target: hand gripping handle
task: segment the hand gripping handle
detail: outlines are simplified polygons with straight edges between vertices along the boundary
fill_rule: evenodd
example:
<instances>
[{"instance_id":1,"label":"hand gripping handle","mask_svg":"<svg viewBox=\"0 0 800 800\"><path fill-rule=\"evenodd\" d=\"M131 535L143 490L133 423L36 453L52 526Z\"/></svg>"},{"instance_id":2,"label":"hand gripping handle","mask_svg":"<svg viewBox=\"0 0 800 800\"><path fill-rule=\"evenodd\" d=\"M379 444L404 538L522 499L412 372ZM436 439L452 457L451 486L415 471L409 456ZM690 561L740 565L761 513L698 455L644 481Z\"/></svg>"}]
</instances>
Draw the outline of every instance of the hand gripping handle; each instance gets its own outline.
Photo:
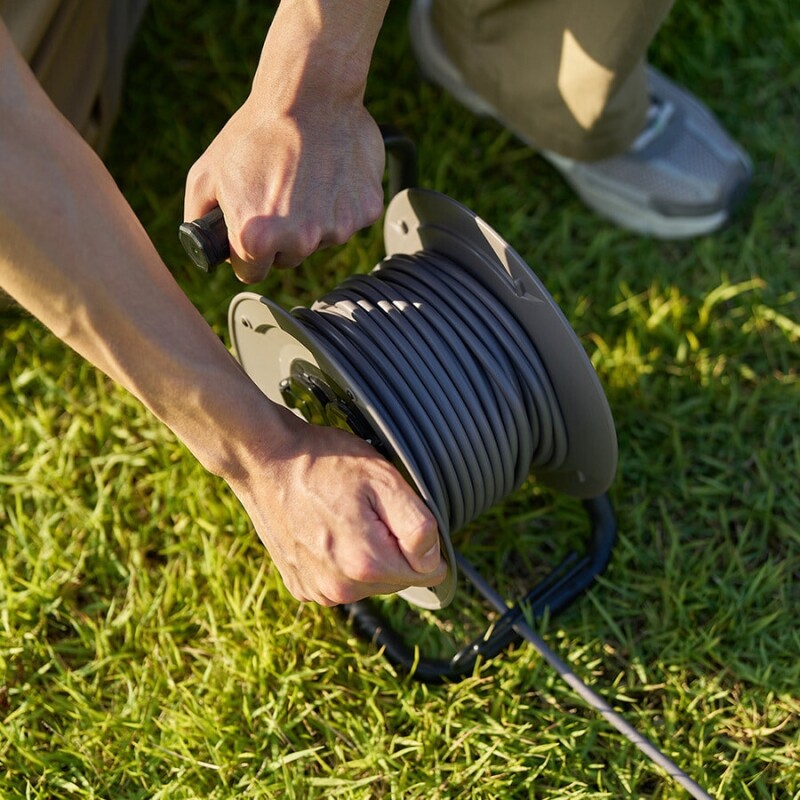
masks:
<instances>
[{"instance_id":1,"label":"hand gripping handle","mask_svg":"<svg viewBox=\"0 0 800 800\"><path fill-rule=\"evenodd\" d=\"M230 249L227 230L222 210L217 206L201 218L179 225L179 240L192 261L198 268L207 273L212 274L218 265L230 257ZM380 126L387 155L389 178L389 197L393 196L403 189L415 186L417 182L417 166L416 149L412 141L390 126Z\"/></svg>"}]
</instances>

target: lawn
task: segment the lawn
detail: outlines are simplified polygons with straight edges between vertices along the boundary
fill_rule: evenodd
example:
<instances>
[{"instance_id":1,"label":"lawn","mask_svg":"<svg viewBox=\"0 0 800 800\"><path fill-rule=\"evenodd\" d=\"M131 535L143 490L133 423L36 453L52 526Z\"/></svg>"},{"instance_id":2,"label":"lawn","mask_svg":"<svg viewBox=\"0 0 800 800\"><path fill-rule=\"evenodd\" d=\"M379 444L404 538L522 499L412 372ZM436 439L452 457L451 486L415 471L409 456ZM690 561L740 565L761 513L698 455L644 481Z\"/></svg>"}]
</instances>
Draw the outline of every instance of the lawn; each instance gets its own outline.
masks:
<instances>
[{"instance_id":1,"label":"lawn","mask_svg":"<svg viewBox=\"0 0 800 800\"><path fill-rule=\"evenodd\" d=\"M130 396L66 348L42 326L13 309L3 313L0 372L0 795L5 798L680 798L686 794L576 697L528 645L515 646L458 683L428 687L397 672L334 611L299 604L285 590L237 501L223 482L205 473L183 446ZM404 3L394 2L378 45L367 101L376 118L403 129L418 144L421 184L462 201L494 226L538 273L578 333L606 389L617 425L621 464L611 492L621 528L610 566L595 588L540 629L573 669L716 798L800 798L800 390L800 304L796 288L800 270L800 19L785 0L705 3L685 0L677 5L653 46L652 62L704 98L754 158L753 189L732 227L688 244L655 242L614 229L584 209L552 168L490 121L476 119L419 77L407 41ZM226 305L241 287L226 269L209 278L192 269L177 242L185 172L246 94L273 5L156 1L149 6L129 61L126 96L106 161L173 273L210 324L227 342ZM456 545L509 594L523 586L520 564L533 571L582 529L579 506L530 482L455 537ZM383 255L379 224L343 246L317 254L297 271L276 271L257 289L288 307L307 304L354 272L369 270ZM406 622L416 642L446 650L453 636L479 630L489 611L463 590L451 610L421 616L387 602L387 612Z\"/></svg>"}]
</instances>

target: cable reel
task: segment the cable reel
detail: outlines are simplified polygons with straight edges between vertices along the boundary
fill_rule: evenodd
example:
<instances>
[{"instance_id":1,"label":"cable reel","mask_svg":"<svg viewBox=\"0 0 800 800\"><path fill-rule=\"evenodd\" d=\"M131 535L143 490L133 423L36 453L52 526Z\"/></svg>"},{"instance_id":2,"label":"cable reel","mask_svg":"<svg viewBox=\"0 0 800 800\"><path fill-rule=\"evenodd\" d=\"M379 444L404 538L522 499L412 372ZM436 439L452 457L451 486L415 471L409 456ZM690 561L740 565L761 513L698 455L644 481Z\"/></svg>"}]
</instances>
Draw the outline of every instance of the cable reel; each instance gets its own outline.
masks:
<instances>
[{"instance_id":1,"label":"cable reel","mask_svg":"<svg viewBox=\"0 0 800 800\"><path fill-rule=\"evenodd\" d=\"M455 594L458 570L451 535L518 487L531 471L541 483L581 499L603 495L614 477L617 455L615 430L608 404L590 361L562 312L527 264L494 230L460 203L436 192L412 188L395 195L387 210L383 229L387 256L367 275L353 276L309 308L284 309L264 296L244 292L233 299L229 311L229 327L236 354L246 372L269 398L286 406L311 423L343 428L367 440L398 467L435 514L449 571L444 583L430 589L412 586L399 594L411 603L426 609L444 608Z\"/></svg>"},{"instance_id":2,"label":"cable reel","mask_svg":"<svg viewBox=\"0 0 800 800\"><path fill-rule=\"evenodd\" d=\"M435 192L409 187L416 183L416 152L412 142L390 128L383 128L393 198L386 212L384 230L386 256L368 275L353 275L310 307L289 311L253 292L238 294L229 306L229 328L234 349L243 368L269 399L282 404L310 423L341 428L364 439L391 461L424 499L437 521L448 572L443 583L430 589L413 587L398 593L411 604L427 609L442 609L454 599L459 569L499 616L489 628L448 660L422 656L402 638L368 599L343 608L358 634L380 647L392 663L428 683L467 676L479 658L492 658L511 642L524 638L592 708L698 800L711 800L708 794L578 677L529 624L529 620L560 611L582 593L607 566L616 535L616 519L607 492L617 468L617 441L611 412L592 365L564 315L529 266L490 226L457 201ZM507 496L530 474L546 486L582 500L590 524L583 556L573 551L511 607L452 544L454 533ZM210 273L230 253L222 211L215 209L201 219L182 224L178 236L198 268Z\"/></svg>"}]
</instances>

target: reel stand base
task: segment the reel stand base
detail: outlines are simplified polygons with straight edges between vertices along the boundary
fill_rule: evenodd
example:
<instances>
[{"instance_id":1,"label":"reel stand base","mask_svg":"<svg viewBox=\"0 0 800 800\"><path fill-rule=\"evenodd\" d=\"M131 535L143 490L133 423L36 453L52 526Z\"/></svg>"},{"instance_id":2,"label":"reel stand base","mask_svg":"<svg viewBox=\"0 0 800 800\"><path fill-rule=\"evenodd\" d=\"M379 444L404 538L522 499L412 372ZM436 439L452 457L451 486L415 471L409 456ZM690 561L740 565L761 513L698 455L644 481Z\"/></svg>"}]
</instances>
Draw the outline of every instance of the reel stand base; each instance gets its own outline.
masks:
<instances>
[{"instance_id":1,"label":"reel stand base","mask_svg":"<svg viewBox=\"0 0 800 800\"><path fill-rule=\"evenodd\" d=\"M385 656L392 665L422 682L434 684L464 678L472 672L478 659L487 660L497 655L510 644L520 641L522 637L515 627L518 623L540 619L547 613L552 615L560 612L591 586L594 580L607 566L616 536L616 520L611 502L607 494L582 501L590 524L586 552L582 557L573 552L532 588L483 633L465 645L449 659L428 658L421 654L412 646L389 624L373 601L365 600L339 607L340 612L349 620L358 636L383 650ZM460 570L486 600L490 601L496 593L475 569L460 553L456 552L456 560Z\"/></svg>"}]
</instances>

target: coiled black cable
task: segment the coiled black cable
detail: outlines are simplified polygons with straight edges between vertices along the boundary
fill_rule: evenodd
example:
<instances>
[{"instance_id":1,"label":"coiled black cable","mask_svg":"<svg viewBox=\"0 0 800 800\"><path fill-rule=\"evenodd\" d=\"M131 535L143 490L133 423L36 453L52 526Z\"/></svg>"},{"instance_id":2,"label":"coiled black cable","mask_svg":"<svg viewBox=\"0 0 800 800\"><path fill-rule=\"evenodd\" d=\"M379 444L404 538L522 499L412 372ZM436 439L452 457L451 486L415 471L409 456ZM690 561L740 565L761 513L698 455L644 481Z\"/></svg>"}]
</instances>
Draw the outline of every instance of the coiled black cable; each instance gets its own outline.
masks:
<instances>
[{"instance_id":1,"label":"coiled black cable","mask_svg":"<svg viewBox=\"0 0 800 800\"><path fill-rule=\"evenodd\" d=\"M454 533L514 491L531 471L555 470L564 463L568 444L564 421L550 379L527 332L489 289L447 257L430 251L386 258L371 274L352 276L309 308L294 309L294 315L343 362L386 408L403 437L401 446L412 453L441 517Z\"/></svg>"}]
</instances>

